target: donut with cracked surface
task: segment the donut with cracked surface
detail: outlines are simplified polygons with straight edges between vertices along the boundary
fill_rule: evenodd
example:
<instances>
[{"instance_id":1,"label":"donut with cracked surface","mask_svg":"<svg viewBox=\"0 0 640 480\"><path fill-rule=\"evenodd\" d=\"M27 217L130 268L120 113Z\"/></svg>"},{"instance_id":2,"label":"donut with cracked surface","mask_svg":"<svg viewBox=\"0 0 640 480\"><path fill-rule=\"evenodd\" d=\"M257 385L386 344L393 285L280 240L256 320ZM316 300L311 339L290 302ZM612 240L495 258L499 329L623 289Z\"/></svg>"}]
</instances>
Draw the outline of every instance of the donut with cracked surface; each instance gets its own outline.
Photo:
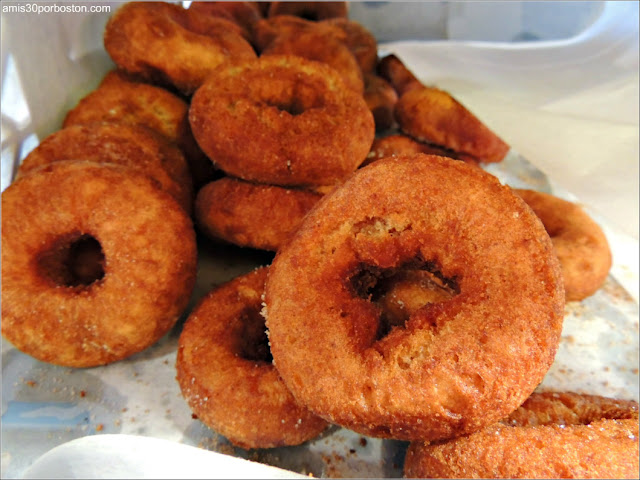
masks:
<instances>
[{"instance_id":1,"label":"donut with cracked surface","mask_svg":"<svg viewBox=\"0 0 640 480\"><path fill-rule=\"evenodd\" d=\"M564 313L564 294L559 264L542 223L521 199L489 173L455 160L430 155L388 157L359 170L315 205L290 241L279 249L271 266L265 294L266 315L272 354L281 376L296 398L327 420L367 435L399 439L440 439L473 432L506 416L529 396L549 369L558 347ZM404 269L425 270L438 277L455 295L447 301L430 303L414 312L407 321L386 331L380 321L381 309L374 299L379 281Z\"/></svg>"}]
</instances>

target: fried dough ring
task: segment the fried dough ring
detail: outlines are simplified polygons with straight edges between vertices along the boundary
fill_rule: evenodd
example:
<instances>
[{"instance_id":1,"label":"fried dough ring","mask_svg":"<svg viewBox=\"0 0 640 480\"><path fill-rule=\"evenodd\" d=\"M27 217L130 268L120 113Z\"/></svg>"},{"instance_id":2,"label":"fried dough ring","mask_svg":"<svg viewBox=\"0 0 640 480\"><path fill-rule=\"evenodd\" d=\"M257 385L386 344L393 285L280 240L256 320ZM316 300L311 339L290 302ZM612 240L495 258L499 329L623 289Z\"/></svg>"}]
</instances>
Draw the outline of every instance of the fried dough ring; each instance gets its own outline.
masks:
<instances>
[{"instance_id":1,"label":"fried dough ring","mask_svg":"<svg viewBox=\"0 0 640 480\"><path fill-rule=\"evenodd\" d=\"M189 9L194 13L226 19L235 23L241 27L243 37L250 42L252 42L254 29L255 24L262 18L262 14L256 2L232 1L195 1L190 4Z\"/></svg>"},{"instance_id":2,"label":"fried dough ring","mask_svg":"<svg viewBox=\"0 0 640 480\"><path fill-rule=\"evenodd\" d=\"M288 445L298 445L320 434L329 425L297 403L280 378L271 361L264 323L264 318L260 316L261 300L268 269L263 267L220 286L203 299L190 316L184 327L179 340L177 360L177 379L185 399L198 418L211 428L223 435L235 445L245 448L269 448Z\"/></svg>"},{"instance_id":3,"label":"fried dough ring","mask_svg":"<svg viewBox=\"0 0 640 480\"><path fill-rule=\"evenodd\" d=\"M340 29L344 34L344 42L356 59L363 73L374 73L378 60L377 41L374 35L366 28L361 24L343 17L337 17L324 20L318 23L324 26L329 26Z\"/></svg>"},{"instance_id":4,"label":"fried dough ring","mask_svg":"<svg viewBox=\"0 0 640 480\"><path fill-rule=\"evenodd\" d=\"M62 160L79 159L100 163L114 163L137 170L151 177L166 191L190 214L192 209L192 182L187 163L181 151L173 144L159 134L143 126L112 123L98 123L86 125L73 125L62 129L46 137L21 163L17 178L43 165Z\"/></svg>"},{"instance_id":5,"label":"fried dough ring","mask_svg":"<svg viewBox=\"0 0 640 480\"><path fill-rule=\"evenodd\" d=\"M424 85L420 81L404 64L396 55L390 54L380 59L376 68L377 74L389 82L400 96L412 89L416 88L421 89Z\"/></svg>"},{"instance_id":6,"label":"fried dough ring","mask_svg":"<svg viewBox=\"0 0 640 480\"><path fill-rule=\"evenodd\" d=\"M319 2L301 2L287 1L285 2L271 2L268 11L268 17L283 15L291 15L301 17L308 20L316 21L339 17L346 18L348 14L348 2L342 2L325 1Z\"/></svg>"},{"instance_id":7,"label":"fried dough ring","mask_svg":"<svg viewBox=\"0 0 640 480\"><path fill-rule=\"evenodd\" d=\"M152 82L172 85L185 94L190 95L202 84L211 71L231 58L250 60L256 57L253 47L239 34L240 28L233 22L210 16L204 16L196 11L187 10L178 5L162 2L130 2L121 6L109 20L105 28L104 39L105 48L110 56L117 65L128 72L139 75Z\"/></svg>"},{"instance_id":8,"label":"fried dough ring","mask_svg":"<svg viewBox=\"0 0 640 480\"><path fill-rule=\"evenodd\" d=\"M560 261L564 281L566 301L578 301L593 295L605 282L612 264L612 256L606 236L600 226L578 205L549 194L532 190L516 189L515 191L533 210L541 220L552 240L556 254Z\"/></svg>"},{"instance_id":9,"label":"fried dough ring","mask_svg":"<svg viewBox=\"0 0 640 480\"><path fill-rule=\"evenodd\" d=\"M319 28L306 28L295 33L278 35L262 52L260 56L277 55L291 55L326 64L337 71L343 79L347 87L362 95L364 88L363 74L356 58L346 44L338 39L331 33Z\"/></svg>"},{"instance_id":10,"label":"fried dough ring","mask_svg":"<svg viewBox=\"0 0 640 480\"><path fill-rule=\"evenodd\" d=\"M564 295L559 264L542 224L525 203L490 174L454 160L427 155L384 158L360 170L317 203L290 241L279 249L270 269L265 298L271 351L283 379L296 398L325 419L367 435L403 439L439 439L469 433L500 419L519 406L540 382L553 361L559 343L564 311ZM413 314L406 323L380 339L380 310L371 297L380 278L406 268L428 270L458 293L449 301L426 305Z\"/></svg>"},{"instance_id":11,"label":"fried dough ring","mask_svg":"<svg viewBox=\"0 0 640 480\"><path fill-rule=\"evenodd\" d=\"M373 143L369 154L363 166L377 160L390 156L395 156L419 153L429 154L443 156L463 161L471 165L477 166L478 162L473 157L448 150L438 146L417 141L406 135L400 134L394 134L384 137L376 138Z\"/></svg>"},{"instance_id":12,"label":"fried dough ring","mask_svg":"<svg viewBox=\"0 0 640 480\"><path fill-rule=\"evenodd\" d=\"M278 37L284 35L296 35L309 28L318 28L322 25L299 17L290 15L279 15L274 17L261 19L255 24L254 33L254 43L258 51L261 52L271 44ZM337 36L342 32L336 31ZM321 31L327 31L323 27Z\"/></svg>"},{"instance_id":13,"label":"fried dough ring","mask_svg":"<svg viewBox=\"0 0 640 480\"><path fill-rule=\"evenodd\" d=\"M373 117L362 97L344 86L344 82L336 72L326 65L291 56L264 56L255 61L219 68L196 93L192 100L189 116L195 138L212 161L230 175L250 181L286 186L332 185L354 171L366 157L375 133Z\"/></svg>"},{"instance_id":14,"label":"fried dough ring","mask_svg":"<svg viewBox=\"0 0 640 480\"><path fill-rule=\"evenodd\" d=\"M45 165L16 181L2 193L2 334L20 350L42 361L73 367L87 367L105 364L128 357L152 345L172 327L187 306L196 278L196 248L194 231L190 220L179 204L145 175L116 165L77 161L63 161ZM102 264L93 278L82 278L74 269L74 250L93 243L102 254Z\"/></svg>"},{"instance_id":15,"label":"fried dough ring","mask_svg":"<svg viewBox=\"0 0 640 480\"><path fill-rule=\"evenodd\" d=\"M437 443L413 442L406 454L404 473L407 478L638 478L638 404L634 402L570 393L543 393L533 395L516 411L501 422L467 436Z\"/></svg>"},{"instance_id":16,"label":"fried dough ring","mask_svg":"<svg viewBox=\"0 0 640 480\"><path fill-rule=\"evenodd\" d=\"M255 184L227 177L207 184L198 193L195 205L195 218L198 225L208 236L224 240L239 246L274 251L280 247L299 226L304 216L322 196L318 193L296 189L290 189L271 185Z\"/></svg>"},{"instance_id":17,"label":"fried dough ring","mask_svg":"<svg viewBox=\"0 0 640 480\"><path fill-rule=\"evenodd\" d=\"M213 179L214 171L212 163L199 148L193 137L188 120L188 104L179 97L162 88L137 81L122 71L115 70L108 73L96 89L81 99L76 106L67 113L63 123L63 127L80 124L89 124L99 122L109 122L142 125L159 133L178 146L184 154L189 165L195 189Z\"/></svg>"},{"instance_id":18,"label":"fried dough ring","mask_svg":"<svg viewBox=\"0 0 640 480\"><path fill-rule=\"evenodd\" d=\"M508 145L465 107L448 93L439 89L426 86L422 88L412 88L400 96L395 109L395 117L402 130L406 133L419 141L438 145L448 149L474 157L480 162L501 162L509 149Z\"/></svg>"}]
</instances>

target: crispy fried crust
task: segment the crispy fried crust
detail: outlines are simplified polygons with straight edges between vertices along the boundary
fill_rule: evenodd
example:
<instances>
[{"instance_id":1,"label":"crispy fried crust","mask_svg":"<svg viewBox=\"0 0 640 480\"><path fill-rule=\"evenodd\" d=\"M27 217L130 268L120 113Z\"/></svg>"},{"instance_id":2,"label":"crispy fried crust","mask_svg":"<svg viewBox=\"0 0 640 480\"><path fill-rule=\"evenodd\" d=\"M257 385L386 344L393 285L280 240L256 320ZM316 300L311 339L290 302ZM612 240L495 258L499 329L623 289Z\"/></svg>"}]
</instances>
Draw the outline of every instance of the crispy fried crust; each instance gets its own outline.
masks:
<instances>
[{"instance_id":1,"label":"crispy fried crust","mask_svg":"<svg viewBox=\"0 0 640 480\"><path fill-rule=\"evenodd\" d=\"M127 357L152 345L173 326L186 307L195 282L196 270L195 234L190 220L175 200L144 175L120 166L77 161L66 161L46 165L14 182L2 193L2 334L19 349L43 361L65 366L84 367L106 364ZM91 237L98 242L104 257L102 277L86 283L68 282L70 266L66 256L82 237Z\"/></svg>"},{"instance_id":2,"label":"crispy fried crust","mask_svg":"<svg viewBox=\"0 0 640 480\"><path fill-rule=\"evenodd\" d=\"M529 190L520 189L515 191L533 210L540 218L551 238L562 268L567 301L579 301L594 294L606 280L612 263L612 256L606 236L600 226L578 205L546 193Z\"/></svg>"},{"instance_id":3,"label":"crispy fried crust","mask_svg":"<svg viewBox=\"0 0 640 480\"><path fill-rule=\"evenodd\" d=\"M166 191L176 199L189 215L192 208L192 182L187 163L181 151L173 144L159 134L143 126L112 123L96 123L87 125L72 125L56 132L44 139L21 163L18 173L18 178L43 165L58 161L79 159L99 163L113 163L134 169L151 177Z\"/></svg>"},{"instance_id":4,"label":"crispy fried crust","mask_svg":"<svg viewBox=\"0 0 640 480\"><path fill-rule=\"evenodd\" d=\"M293 55L310 60L323 63L329 66L339 73L347 87L362 95L364 88L364 83L362 71L355 56L344 42L336 38L334 34L321 28L306 28L295 33L278 35L262 52L261 56L276 55Z\"/></svg>"},{"instance_id":5,"label":"crispy fried crust","mask_svg":"<svg viewBox=\"0 0 640 480\"><path fill-rule=\"evenodd\" d=\"M201 85L212 70L232 58L249 60L257 56L252 47L241 35L239 27L231 21L211 16L199 14L196 10L186 10L179 5L162 2L129 2L120 7L107 23L104 35L105 48L115 63L124 70L139 75L152 82L172 85L185 94L191 94Z\"/></svg>"},{"instance_id":6,"label":"crispy fried crust","mask_svg":"<svg viewBox=\"0 0 640 480\"><path fill-rule=\"evenodd\" d=\"M378 63L376 68L378 75L387 80L397 92L398 96L400 96L412 89L417 88L423 88L423 84L420 81L404 64L395 54L383 56Z\"/></svg>"},{"instance_id":7,"label":"crispy fried crust","mask_svg":"<svg viewBox=\"0 0 640 480\"><path fill-rule=\"evenodd\" d=\"M226 19L235 23L241 27L243 37L250 42L252 41L255 24L263 17L259 7L256 2L230 1L196 1L190 3L189 10L200 15L211 16Z\"/></svg>"},{"instance_id":8,"label":"crispy fried crust","mask_svg":"<svg viewBox=\"0 0 640 480\"><path fill-rule=\"evenodd\" d=\"M558 261L544 227L523 201L491 175L463 163L440 157L420 155L383 159L356 172L349 180L324 197L308 214L296 234L278 252L271 267L266 290L266 315L273 356L280 374L294 395L314 412L332 422L369 435L402 439L443 439L470 432L497 421L519 406L540 382L553 361L558 346L564 311L564 294ZM460 293L447 302L428 305L414 313L404 325L379 338L381 309L369 300L379 278L403 268L419 268L432 272Z\"/></svg>"},{"instance_id":9,"label":"crispy fried crust","mask_svg":"<svg viewBox=\"0 0 640 480\"><path fill-rule=\"evenodd\" d=\"M309 20L316 21L332 18L340 17L345 18L348 16L348 2L342 2L325 1L319 2L301 2L287 1L285 2L271 2L268 11L268 16L271 17L281 15L292 15L301 17Z\"/></svg>"},{"instance_id":10,"label":"crispy fried crust","mask_svg":"<svg viewBox=\"0 0 640 480\"><path fill-rule=\"evenodd\" d=\"M389 129L395 125L394 112L395 105L398 99L396 92L386 80L372 73L366 73L364 76L365 87L364 94L364 98L373 115L377 131L383 131Z\"/></svg>"},{"instance_id":11,"label":"crispy fried crust","mask_svg":"<svg viewBox=\"0 0 640 480\"><path fill-rule=\"evenodd\" d=\"M276 251L298 227L305 215L322 196L318 193L296 189L290 189L271 185L255 184L231 178L224 178L208 184L198 192L195 209L195 218L198 225L207 235L244 247Z\"/></svg>"},{"instance_id":12,"label":"crispy fried crust","mask_svg":"<svg viewBox=\"0 0 640 480\"><path fill-rule=\"evenodd\" d=\"M429 154L443 156L463 161L471 165L477 166L478 162L472 157L462 154L434 145L417 141L406 135L402 134L394 134L383 137L376 138L372 144L371 150L364 165L389 156L409 155L419 153Z\"/></svg>"},{"instance_id":13,"label":"crispy fried crust","mask_svg":"<svg viewBox=\"0 0 640 480\"><path fill-rule=\"evenodd\" d=\"M360 23L343 17L326 19L319 23L340 29L344 34L344 43L354 55L363 73L373 73L376 67L378 59L377 45L377 41L372 33Z\"/></svg>"},{"instance_id":14,"label":"crispy fried crust","mask_svg":"<svg viewBox=\"0 0 640 480\"><path fill-rule=\"evenodd\" d=\"M365 159L375 133L373 117L362 97L346 87L338 74L326 65L292 56L264 56L253 62L246 62L218 69L196 93L192 100L189 117L194 135L200 146L214 163L230 175L250 181L287 186L331 185L346 177Z\"/></svg>"},{"instance_id":15,"label":"crispy fried crust","mask_svg":"<svg viewBox=\"0 0 640 480\"><path fill-rule=\"evenodd\" d=\"M234 444L244 448L268 448L287 445L297 445L320 434L329 425L297 403L280 378L269 358L264 318L260 316L261 300L268 268L261 268L237 278L213 291L203 299L190 316L180 336L177 359L177 379L186 400L198 418L211 428L225 436Z\"/></svg>"},{"instance_id":16,"label":"crispy fried crust","mask_svg":"<svg viewBox=\"0 0 640 480\"><path fill-rule=\"evenodd\" d=\"M413 442L408 449L405 461L404 474L409 478L638 478L638 406L636 402L567 393L533 394L518 410L502 421L470 435L438 443Z\"/></svg>"},{"instance_id":17,"label":"crispy fried crust","mask_svg":"<svg viewBox=\"0 0 640 480\"><path fill-rule=\"evenodd\" d=\"M137 81L122 71L114 70L105 76L98 88L81 99L75 107L68 112L63 123L63 127L80 124L88 124L98 122L113 122L131 124L139 124L158 132L177 145L183 152L189 165L195 187L198 188L212 179L214 172L212 163L202 152L193 138L188 120L188 104L179 97L162 88Z\"/></svg>"},{"instance_id":18,"label":"crispy fried crust","mask_svg":"<svg viewBox=\"0 0 640 480\"><path fill-rule=\"evenodd\" d=\"M420 141L436 144L445 148L471 156L482 162L501 162L509 149L508 145L465 107L448 93L433 87L422 88L413 88L400 96L395 109L395 117L402 130L409 135Z\"/></svg>"}]
</instances>

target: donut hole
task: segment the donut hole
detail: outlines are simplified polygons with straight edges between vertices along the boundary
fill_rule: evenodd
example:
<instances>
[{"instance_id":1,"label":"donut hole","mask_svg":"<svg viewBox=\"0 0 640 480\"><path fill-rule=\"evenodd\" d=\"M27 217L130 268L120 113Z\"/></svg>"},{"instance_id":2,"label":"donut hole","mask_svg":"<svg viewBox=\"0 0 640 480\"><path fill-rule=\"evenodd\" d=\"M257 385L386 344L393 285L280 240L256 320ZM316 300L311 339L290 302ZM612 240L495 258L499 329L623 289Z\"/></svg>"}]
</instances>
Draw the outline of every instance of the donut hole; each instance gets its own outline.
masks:
<instances>
[{"instance_id":1,"label":"donut hole","mask_svg":"<svg viewBox=\"0 0 640 480\"><path fill-rule=\"evenodd\" d=\"M457 279L445 277L438 267L436 262L416 260L401 267L384 269L375 266L364 264L360 265L355 274L350 277L350 283L352 291L355 296L369 301L375 304L380 312L379 322L376 340L380 340L385 337L395 328L404 328L410 317L417 311L425 306L438 304L446 302L460 293Z\"/></svg>"},{"instance_id":2,"label":"donut hole","mask_svg":"<svg viewBox=\"0 0 640 480\"><path fill-rule=\"evenodd\" d=\"M307 110L299 99L293 99L288 102L272 102L274 103L264 102L269 106L274 107L279 110L288 113L293 116L297 116L303 113Z\"/></svg>"},{"instance_id":3,"label":"donut hole","mask_svg":"<svg viewBox=\"0 0 640 480\"><path fill-rule=\"evenodd\" d=\"M83 234L78 231L70 234L59 237L52 242L36 259L37 267L41 277L57 286L73 288L86 288L102 280L105 275L105 257L100 242L90 234Z\"/></svg>"},{"instance_id":4,"label":"donut hole","mask_svg":"<svg viewBox=\"0 0 640 480\"><path fill-rule=\"evenodd\" d=\"M240 321L242 326L238 338L239 342L237 350L239 356L246 360L258 363L272 363L273 359L271 354L264 317L260 313L259 309L252 308L248 308L241 314Z\"/></svg>"},{"instance_id":5,"label":"donut hole","mask_svg":"<svg viewBox=\"0 0 640 480\"><path fill-rule=\"evenodd\" d=\"M275 83L278 88L263 85L265 82L259 85L253 86L255 90L254 94L259 103L267 107L272 107L276 109L280 112L285 112L295 117L300 115L309 110L322 108L326 106L326 101L319 89L320 87L313 79L302 76L292 85L283 78L281 79L273 78L270 82Z\"/></svg>"}]
</instances>

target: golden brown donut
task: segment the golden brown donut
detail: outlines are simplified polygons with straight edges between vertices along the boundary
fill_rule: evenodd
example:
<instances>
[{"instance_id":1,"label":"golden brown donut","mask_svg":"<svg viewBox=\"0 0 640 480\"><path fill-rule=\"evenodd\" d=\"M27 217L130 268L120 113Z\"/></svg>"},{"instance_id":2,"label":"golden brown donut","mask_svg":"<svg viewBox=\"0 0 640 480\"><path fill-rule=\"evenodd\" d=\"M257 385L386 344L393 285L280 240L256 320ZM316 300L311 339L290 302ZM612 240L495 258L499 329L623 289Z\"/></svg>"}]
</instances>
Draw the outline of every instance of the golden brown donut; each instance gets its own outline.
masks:
<instances>
[{"instance_id":1,"label":"golden brown donut","mask_svg":"<svg viewBox=\"0 0 640 480\"><path fill-rule=\"evenodd\" d=\"M398 98L396 92L387 81L380 77L371 73L364 73L364 80L365 87L364 94L364 99L373 115L377 131L383 131L389 129L395 125L394 114L394 108Z\"/></svg>"},{"instance_id":2,"label":"golden brown donut","mask_svg":"<svg viewBox=\"0 0 640 480\"><path fill-rule=\"evenodd\" d=\"M123 72L115 70L108 73L97 88L81 99L76 106L67 113L62 127L100 122L111 122L141 125L158 132L177 145L183 152L189 165L195 189L211 180L214 176L214 168L211 162L199 148L193 137L188 120L188 105L184 100L162 88L137 81Z\"/></svg>"},{"instance_id":3,"label":"golden brown donut","mask_svg":"<svg viewBox=\"0 0 640 480\"><path fill-rule=\"evenodd\" d=\"M145 175L118 165L78 161L61 161L43 166L16 181L2 193L2 334L18 349L42 361L70 367L87 367L106 364L128 357L152 345L172 327L187 306L196 277L196 248L194 231L190 219L176 201ZM94 265L80 265L78 254L93 261ZM95 272L92 278L85 277L89 271Z\"/></svg>"},{"instance_id":4,"label":"golden brown donut","mask_svg":"<svg viewBox=\"0 0 640 480\"><path fill-rule=\"evenodd\" d=\"M362 71L355 56L348 47L331 33L319 28L307 28L295 33L278 35L267 47L262 50L261 56L280 55L293 55L310 60L327 64L338 72L342 77L347 87L362 95L364 90L364 83Z\"/></svg>"},{"instance_id":5,"label":"golden brown donut","mask_svg":"<svg viewBox=\"0 0 640 480\"><path fill-rule=\"evenodd\" d=\"M396 156L408 154L423 153L444 156L462 161L475 166L479 165L475 158L434 145L417 141L406 135L402 134L393 134L383 137L376 138L373 142L366 161L363 162L363 166L379 159L391 156Z\"/></svg>"},{"instance_id":6,"label":"golden brown donut","mask_svg":"<svg viewBox=\"0 0 640 480\"><path fill-rule=\"evenodd\" d=\"M448 93L433 87L412 88L401 95L395 107L395 117L402 130L412 137L422 142L434 144L475 158L480 162L501 162L509 149L508 145L465 107Z\"/></svg>"},{"instance_id":7,"label":"golden brown donut","mask_svg":"<svg viewBox=\"0 0 640 480\"><path fill-rule=\"evenodd\" d=\"M229 20L241 27L242 35L247 41L252 42L253 34L255 25L263 16L257 3L255 2L231 1L194 1L189 5L189 10L200 15L217 17Z\"/></svg>"},{"instance_id":8,"label":"golden brown donut","mask_svg":"<svg viewBox=\"0 0 640 480\"><path fill-rule=\"evenodd\" d=\"M100 163L116 163L134 169L151 177L166 191L190 214L192 207L192 182L185 158L177 147L159 134L143 126L112 123L97 123L86 125L72 125L55 132L44 139L22 162L18 171L17 178L43 165L62 160L79 159Z\"/></svg>"},{"instance_id":9,"label":"golden brown donut","mask_svg":"<svg viewBox=\"0 0 640 480\"><path fill-rule=\"evenodd\" d=\"M239 246L274 251L278 249L298 227L304 216L323 195L314 192L262 184L255 184L227 177L207 184L198 193L195 205L195 219L201 230L210 237L221 239Z\"/></svg>"},{"instance_id":10,"label":"golden brown donut","mask_svg":"<svg viewBox=\"0 0 640 480\"><path fill-rule=\"evenodd\" d=\"M326 420L367 435L399 439L440 439L470 433L501 419L519 406L532 392L551 366L559 343L564 313L564 294L559 263L544 227L528 206L494 176L458 161L427 154L386 158L360 169L316 204L292 238L280 248L270 268L265 294L267 324L273 358L283 379L296 398ZM381 336L380 307L371 299L379 280L404 269L429 271L457 294L447 302L429 303L415 312L406 323Z\"/></svg>"},{"instance_id":11,"label":"golden brown donut","mask_svg":"<svg viewBox=\"0 0 640 480\"><path fill-rule=\"evenodd\" d=\"M546 193L523 189L514 190L533 210L541 220L552 240L555 252L560 261L564 281L566 301L579 301L594 294L605 282L612 264L612 256L606 236L600 226L578 205Z\"/></svg>"},{"instance_id":12,"label":"golden brown donut","mask_svg":"<svg viewBox=\"0 0 640 480\"><path fill-rule=\"evenodd\" d=\"M240 63L217 69L192 98L189 116L194 136L203 150L216 165L230 175L250 181L288 186L332 185L348 175L365 159L375 133L373 117L362 97L346 87L338 74L326 65L297 57L272 55L260 57L257 61Z\"/></svg>"},{"instance_id":13,"label":"golden brown donut","mask_svg":"<svg viewBox=\"0 0 640 480\"><path fill-rule=\"evenodd\" d=\"M305 19L315 21L324 20L329 18L342 17L347 17L348 13L348 2L342 2L325 1L319 2L301 2L289 1L271 2L268 11L268 16L271 17L279 15L292 15L301 17Z\"/></svg>"},{"instance_id":14,"label":"golden brown donut","mask_svg":"<svg viewBox=\"0 0 640 480\"><path fill-rule=\"evenodd\" d=\"M325 421L314 415L296 401L281 380L272 362L263 318L260 314L261 300L268 269L264 267L236 278L214 290L202 300L189 317L180 336L176 364L178 381L184 398L200 420L234 444L243 448L269 448L288 445L297 445L317 436L329 425Z\"/></svg>"},{"instance_id":15,"label":"golden brown donut","mask_svg":"<svg viewBox=\"0 0 640 480\"><path fill-rule=\"evenodd\" d=\"M470 435L442 442L413 442L408 449L403 472L407 478L638 478L638 402L569 393L534 393L519 409L502 421Z\"/></svg>"},{"instance_id":16,"label":"golden brown donut","mask_svg":"<svg viewBox=\"0 0 640 480\"><path fill-rule=\"evenodd\" d=\"M323 24L307 20L300 17L289 15L280 15L273 17L260 19L254 26L254 44L260 53L278 37L284 35L296 35L309 28L313 28L320 29L324 32L330 32L329 28L322 28ZM342 31L335 31L334 34L338 36L344 35Z\"/></svg>"},{"instance_id":17,"label":"golden brown donut","mask_svg":"<svg viewBox=\"0 0 640 480\"><path fill-rule=\"evenodd\" d=\"M104 33L104 45L109 55L118 66L127 71L139 75L152 82L172 85L185 94L191 94L200 86L211 71L231 58L250 60L256 56L252 47L239 33L240 28L233 22L211 16L199 14L196 10L185 9L179 5L163 2L130 2L121 6L109 20Z\"/></svg>"},{"instance_id":18,"label":"golden brown donut","mask_svg":"<svg viewBox=\"0 0 640 480\"><path fill-rule=\"evenodd\" d=\"M377 74L389 82L400 96L412 89L416 88L420 89L424 87L420 80L413 74L395 54L389 54L379 60L376 68Z\"/></svg>"},{"instance_id":19,"label":"golden brown donut","mask_svg":"<svg viewBox=\"0 0 640 480\"><path fill-rule=\"evenodd\" d=\"M332 18L318 22L325 27L326 25L340 29L344 34L344 43L354 55L363 73L374 73L378 60L377 41L374 35L365 27L361 24L357 22L343 17Z\"/></svg>"}]
</instances>

